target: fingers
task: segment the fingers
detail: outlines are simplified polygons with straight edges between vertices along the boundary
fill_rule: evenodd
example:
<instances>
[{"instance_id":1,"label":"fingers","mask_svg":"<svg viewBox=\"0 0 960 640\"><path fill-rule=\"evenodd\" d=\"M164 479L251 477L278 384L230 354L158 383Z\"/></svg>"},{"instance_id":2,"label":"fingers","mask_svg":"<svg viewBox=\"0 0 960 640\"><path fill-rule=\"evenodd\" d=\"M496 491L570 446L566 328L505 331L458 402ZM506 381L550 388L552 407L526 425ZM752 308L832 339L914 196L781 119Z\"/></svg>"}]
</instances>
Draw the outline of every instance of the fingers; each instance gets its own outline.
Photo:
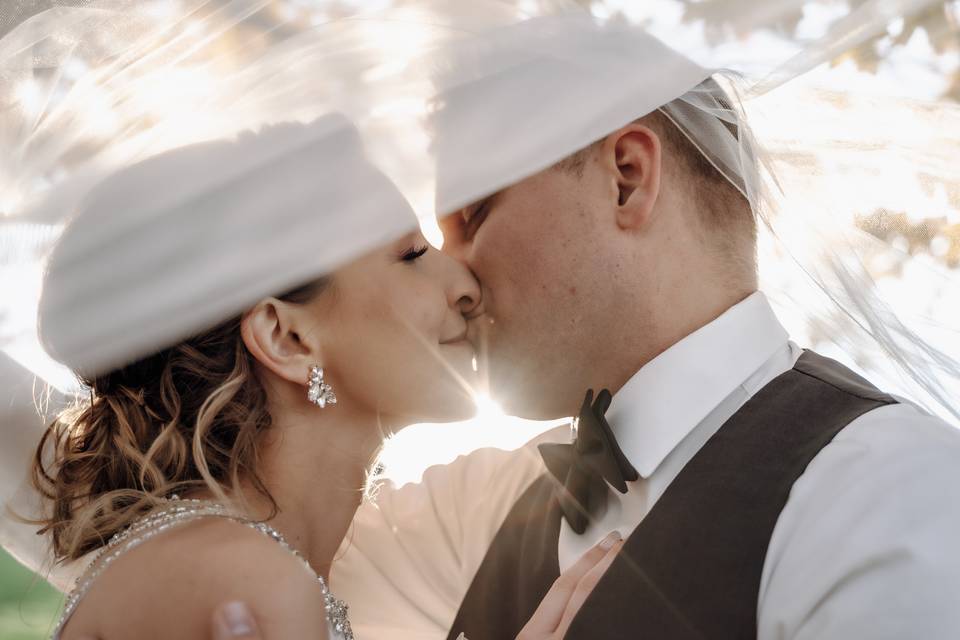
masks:
<instances>
[{"instance_id":1,"label":"fingers","mask_svg":"<svg viewBox=\"0 0 960 640\"><path fill-rule=\"evenodd\" d=\"M615 542L603 558L592 567L578 582L569 599L555 632L556 637L563 638L574 618L583 604L603 577L623 546L624 542L620 540Z\"/></svg>"},{"instance_id":2,"label":"fingers","mask_svg":"<svg viewBox=\"0 0 960 640\"><path fill-rule=\"evenodd\" d=\"M552 634L561 622L568 607L568 602L576 591L579 583L597 564L602 562L621 540L620 532L613 532L583 555L578 561L557 579L518 638L534 638Z\"/></svg>"},{"instance_id":3,"label":"fingers","mask_svg":"<svg viewBox=\"0 0 960 640\"><path fill-rule=\"evenodd\" d=\"M249 640L262 640L262 636L248 607L242 602L236 601L222 604L214 611L213 620L213 640L232 640L238 638L243 638Z\"/></svg>"}]
</instances>

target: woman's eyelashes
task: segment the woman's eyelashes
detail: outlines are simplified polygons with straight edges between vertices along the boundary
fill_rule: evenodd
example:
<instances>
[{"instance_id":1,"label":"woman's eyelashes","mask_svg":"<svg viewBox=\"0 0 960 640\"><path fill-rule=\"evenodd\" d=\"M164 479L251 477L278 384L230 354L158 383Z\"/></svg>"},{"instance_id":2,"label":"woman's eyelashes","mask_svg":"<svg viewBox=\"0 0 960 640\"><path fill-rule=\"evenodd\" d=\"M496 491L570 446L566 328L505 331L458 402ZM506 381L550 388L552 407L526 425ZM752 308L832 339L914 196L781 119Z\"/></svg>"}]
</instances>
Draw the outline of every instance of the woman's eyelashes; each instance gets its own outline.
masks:
<instances>
[{"instance_id":1,"label":"woman's eyelashes","mask_svg":"<svg viewBox=\"0 0 960 640\"><path fill-rule=\"evenodd\" d=\"M401 252L400 259L401 261L410 263L414 262L419 258L426 254L429 249L429 246L426 245L422 246L417 246L411 247Z\"/></svg>"}]
</instances>

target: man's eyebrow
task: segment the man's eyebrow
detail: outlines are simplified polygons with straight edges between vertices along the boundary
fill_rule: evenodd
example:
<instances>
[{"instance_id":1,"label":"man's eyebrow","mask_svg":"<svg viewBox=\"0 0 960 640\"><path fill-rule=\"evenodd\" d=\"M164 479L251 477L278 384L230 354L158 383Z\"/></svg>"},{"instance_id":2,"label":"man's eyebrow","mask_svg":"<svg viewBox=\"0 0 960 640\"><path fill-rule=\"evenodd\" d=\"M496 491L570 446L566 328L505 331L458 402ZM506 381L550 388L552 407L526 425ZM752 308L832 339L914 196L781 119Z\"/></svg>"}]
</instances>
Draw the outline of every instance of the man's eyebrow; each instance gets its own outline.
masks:
<instances>
[{"instance_id":1,"label":"man's eyebrow","mask_svg":"<svg viewBox=\"0 0 960 640\"><path fill-rule=\"evenodd\" d=\"M472 214L479 210L489 198L482 198L471 203L460 209L461 214L465 212Z\"/></svg>"},{"instance_id":2,"label":"man's eyebrow","mask_svg":"<svg viewBox=\"0 0 960 640\"><path fill-rule=\"evenodd\" d=\"M491 204L502 192L502 190L492 193L473 202L460 210L468 210L472 213L474 213L485 205Z\"/></svg>"}]
</instances>

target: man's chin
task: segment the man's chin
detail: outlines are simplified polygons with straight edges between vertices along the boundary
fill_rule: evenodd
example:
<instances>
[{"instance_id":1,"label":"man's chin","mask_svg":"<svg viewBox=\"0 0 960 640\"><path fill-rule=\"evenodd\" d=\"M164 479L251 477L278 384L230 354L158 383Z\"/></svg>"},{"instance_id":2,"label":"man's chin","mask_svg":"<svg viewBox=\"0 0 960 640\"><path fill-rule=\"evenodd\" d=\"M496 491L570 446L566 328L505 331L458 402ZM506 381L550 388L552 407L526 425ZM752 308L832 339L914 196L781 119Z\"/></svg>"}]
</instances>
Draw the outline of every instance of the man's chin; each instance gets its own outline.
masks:
<instances>
[{"instance_id":1,"label":"man's chin","mask_svg":"<svg viewBox=\"0 0 960 640\"><path fill-rule=\"evenodd\" d=\"M570 403L553 398L549 390L535 385L528 385L505 382L499 386L491 379L491 397L505 414L529 420L553 420L570 417Z\"/></svg>"}]
</instances>

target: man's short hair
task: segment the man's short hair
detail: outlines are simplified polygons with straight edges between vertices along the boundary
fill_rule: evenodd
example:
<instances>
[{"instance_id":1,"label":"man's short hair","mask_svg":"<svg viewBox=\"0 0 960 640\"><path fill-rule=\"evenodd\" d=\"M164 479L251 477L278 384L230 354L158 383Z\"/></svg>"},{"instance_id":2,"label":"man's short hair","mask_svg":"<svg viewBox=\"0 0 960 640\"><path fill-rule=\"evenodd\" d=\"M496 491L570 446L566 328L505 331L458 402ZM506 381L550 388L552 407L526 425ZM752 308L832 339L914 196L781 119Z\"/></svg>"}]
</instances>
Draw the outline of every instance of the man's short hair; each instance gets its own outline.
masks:
<instances>
[{"instance_id":1,"label":"man's short hair","mask_svg":"<svg viewBox=\"0 0 960 640\"><path fill-rule=\"evenodd\" d=\"M755 251L757 232L757 224L749 201L707 158L675 124L666 114L658 110L635 120L654 131L660 139L664 157L666 170L672 165L690 179L695 188L692 192L696 199L696 206L708 243L716 247L718 253L744 263L740 265L754 273L756 269ZM558 162L555 167L582 177L587 161L604 141L600 140L580 150Z\"/></svg>"}]
</instances>

